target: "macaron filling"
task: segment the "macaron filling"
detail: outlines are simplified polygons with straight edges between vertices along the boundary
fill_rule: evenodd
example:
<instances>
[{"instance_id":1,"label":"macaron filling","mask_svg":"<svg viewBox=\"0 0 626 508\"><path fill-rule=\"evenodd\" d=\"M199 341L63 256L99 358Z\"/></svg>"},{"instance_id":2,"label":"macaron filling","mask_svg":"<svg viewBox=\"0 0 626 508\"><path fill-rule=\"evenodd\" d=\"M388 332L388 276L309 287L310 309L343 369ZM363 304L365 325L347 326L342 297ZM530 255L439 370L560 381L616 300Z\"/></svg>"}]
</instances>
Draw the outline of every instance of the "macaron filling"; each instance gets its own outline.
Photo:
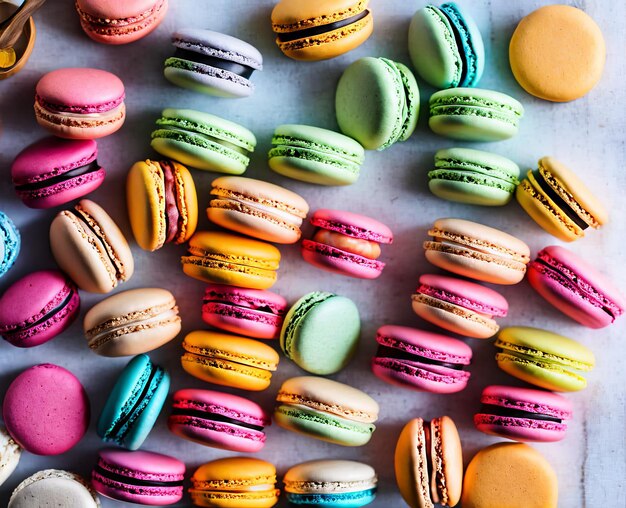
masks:
<instances>
[{"instance_id":1,"label":"macaron filling","mask_svg":"<svg viewBox=\"0 0 626 508\"><path fill-rule=\"evenodd\" d=\"M519 107L510 103L514 100L505 95L502 102L483 96L478 95L474 96L466 95L456 91L456 95L452 95L446 91L433 93L429 101L429 108L430 116L448 115L453 116L473 115L481 117L485 117L497 120L517 126L523 114L523 108L520 103Z\"/></svg>"},{"instance_id":2,"label":"macaron filling","mask_svg":"<svg viewBox=\"0 0 626 508\"><path fill-rule=\"evenodd\" d=\"M375 260L380 257L381 251L379 244L370 240L353 237L338 232L322 229L318 229L313 236L313 241L339 249L368 259Z\"/></svg>"},{"instance_id":3,"label":"macaron filling","mask_svg":"<svg viewBox=\"0 0 626 508\"><path fill-rule=\"evenodd\" d=\"M473 311L486 317L490 318L494 316L503 317L507 315L507 309L499 308L477 300L471 300L467 297L438 288L424 284L420 284L416 291L414 298L422 295Z\"/></svg>"},{"instance_id":4,"label":"macaron filling","mask_svg":"<svg viewBox=\"0 0 626 508\"><path fill-rule=\"evenodd\" d=\"M14 178L15 190L19 192L31 191L54 186L75 178L84 177L102 170L96 159L97 151L90 156L86 157L79 161L61 168L55 168L51 171L45 174L22 181Z\"/></svg>"},{"instance_id":5,"label":"macaron filling","mask_svg":"<svg viewBox=\"0 0 626 508\"><path fill-rule=\"evenodd\" d=\"M244 212L284 226L293 229L299 229L306 214L301 211L291 207L284 203L275 202L275 207L269 199L264 201L258 200L254 200L242 194L218 188L212 188L211 195L218 196L211 201L210 207Z\"/></svg>"},{"instance_id":6,"label":"macaron filling","mask_svg":"<svg viewBox=\"0 0 626 508\"><path fill-rule=\"evenodd\" d=\"M129 16L124 18L105 18L91 14L81 9L77 1L76 8L82 22L89 26L90 30L103 35L116 35L121 34L125 35L128 31L128 26L141 23L141 26L135 27L134 30L140 30L154 21L152 18L164 7L166 0L158 0L153 6L146 10L133 16Z\"/></svg>"},{"instance_id":7,"label":"macaron filling","mask_svg":"<svg viewBox=\"0 0 626 508\"><path fill-rule=\"evenodd\" d=\"M493 345L497 348L496 361L507 360L516 363L527 364L550 370L558 371L583 382L585 378L568 369L572 369L585 372L592 370L593 365L588 363L563 357L532 348L510 343L498 338Z\"/></svg>"},{"instance_id":8,"label":"macaron filling","mask_svg":"<svg viewBox=\"0 0 626 508\"><path fill-rule=\"evenodd\" d=\"M379 345L376 354L376 359L392 359L415 363L433 365L456 370L463 370L465 364L459 364L446 362L433 358L383 345Z\"/></svg>"},{"instance_id":9,"label":"macaron filling","mask_svg":"<svg viewBox=\"0 0 626 508\"><path fill-rule=\"evenodd\" d=\"M137 487L180 487L182 490L183 484L183 478L172 480L162 480L150 479L148 474L146 474L146 478L138 478L134 476L128 476L120 473L123 469L116 469L117 473L107 468L107 464L103 461L101 459L94 469L94 476L97 475L106 480L121 484L130 484Z\"/></svg>"},{"instance_id":10,"label":"macaron filling","mask_svg":"<svg viewBox=\"0 0 626 508\"><path fill-rule=\"evenodd\" d=\"M102 113L112 112L118 108L122 107L125 97L124 92L118 99L102 103L87 105L76 105L57 104L49 102L39 95L37 93L35 98L38 105L42 107L43 109L52 113L58 114L79 115L80 119L87 115L96 115Z\"/></svg>"},{"instance_id":11,"label":"macaron filling","mask_svg":"<svg viewBox=\"0 0 626 508\"><path fill-rule=\"evenodd\" d=\"M182 262L219 269L226 269L243 273L248 273L251 267L270 278L275 278L275 271L278 267L276 262L259 258L253 258L246 256L233 256L205 250L200 247L190 245L189 250L190 256L182 256Z\"/></svg>"},{"instance_id":12,"label":"macaron filling","mask_svg":"<svg viewBox=\"0 0 626 508\"><path fill-rule=\"evenodd\" d=\"M356 14L341 20L329 23L293 31L277 33L277 38L279 42L290 42L301 39L314 37L320 35L339 29L358 22L369 15L369 10L366 9ZM332 19L332 15L328 17Z\"/></svg>"},{"instance_id":13,"label":"macaron filling","mask_svg":"<svg viewBox=\"0 0 626 508\"><path fill-rule=\"evenodd\" d=\"M479 414L487 416L507 417L521 419L539 420L557 423L562 423L563 419L553 415L534 412L497 405L487 404L482 404Z\"/></svg>"},{"instance_id":14,"label":"macaron filling","mask_svg":"<svg viewBox=\"0 0 626 508\"><path fill-rule=\"evenodd\" d=\"M166 237L165 242L168 243L175 239L180 228L183 217L178 208L178 203L183 201L177 197L179 189L176 183L174 164L169 161L160 161L159 163L163 176L165 192L165 209Z\"/></svg>"},{"instance_id":15,"label":"macaron filling","mask_svg":"<svg viewBox=\"0 0 626 508\"><path fill-rule=\"evenodd\" d=\"M470 35L470 31L463 16L454 3L445 3L440 6L441 12L445 15L449 22L453 33L457 48L461 50L459 53L463 57L460 77L457 83L460 87L471 86L477 82L480 77L478 74L477 55Z\"/></svg>"},{"instance_id":16,"label":"macaron filling","mask_svg":"<svg viewBox=\"0 0 626 508\"><path fill-rule=\"evenodd\" d=\"M346 503L358 503L362 501L368 504L373 499L377 492L377 488L365 489L367 490L343 492L339 490L335 493L314 493L319 483L317 483L309 488L314 492L308 493L298 493L286 492L286 497L288 501L294 504L304 504L314 506L321 506L326 505L333 506L334 502L338 506L342 506ZM341 489L342 483L336 481L337 489ZM345 506L356 506L358 505L348 504Z\"/></svg>"},{"instance_id":17,"label":"macaron filling","mask_svg":"<svg viewBox=\"0 0 626 508\"><path fill-rule=\"evenodd\" d=\"M246 79L250 78L255 70L254 68L234 61L224 59L206 54L199 51L177 47L172 57L168 58L165 62L165 66L178 67L186 68L188 66L187 62L191 62L221 69L239 76ZM188 45L186 47L194 47Z\"/></svg>"}]
</instances>

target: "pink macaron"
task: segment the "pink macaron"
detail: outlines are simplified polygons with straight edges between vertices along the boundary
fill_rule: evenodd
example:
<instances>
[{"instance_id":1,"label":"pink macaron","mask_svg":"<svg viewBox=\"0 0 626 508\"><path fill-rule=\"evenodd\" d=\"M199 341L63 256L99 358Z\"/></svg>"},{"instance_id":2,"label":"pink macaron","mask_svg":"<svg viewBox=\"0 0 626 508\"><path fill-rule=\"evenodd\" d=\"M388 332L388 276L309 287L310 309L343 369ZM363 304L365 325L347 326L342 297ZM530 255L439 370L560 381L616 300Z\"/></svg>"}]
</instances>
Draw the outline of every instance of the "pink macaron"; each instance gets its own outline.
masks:
<instances>
[{"instance_id":1,"label":"pink macaron","mask_svg":"<svg viewBox=\"0 0 626 508\"><path fill-rule=\"evenodd\" d=\"M379 244L390 244L393 240L393 233L386 225L372 218L345 211L322 209L315 211L310 220L311 224L317 228L311 240L306 239L302 241L301 252L304 260L319 268L332 272L357 278L372 279L379 277L386 264L378 260L381 252Z\"/></svg>"},{"instance_id":2,"label":"pink macaron","mask_svg":"<svg viewBox=\"0 0 626 508\"><path fill-rule=\"evenodd\" d=\"M415 313L425 320L452 332L469 337L478 338L490 338L498 332L499 326L493 318L506 316L508 312L508 304L505 298L495 291L479 284L451 277L428 274L419 277L419 285L412 297L412 306Z\"/></svg>"},{"instance_id":3,"label":"pink macaron","mask_svg":"<svg viewBox=\"0 0 626 508\"><path fill-rule=\"evenodd\" d=\"M97 160L97 143L92 140L71 140L47 137L28 146L18 154L12 165L11 174L16 193L26 206L41 209L59 206L86 195L99 187L104 180L106 174L104 169L99 166Z\"/></svg>"},{"instance_id":4,"label":"pink macaron","mask_svg":"<svg viewBox=\"0 0 626 508\"><path fill-rule=\"evenodd\" d=\"M45 343L61 333L68 328L78 315L80 300L77 288L73 282L61 272L56 270L36 271L18 280L9 287L0 298L0 334L5 340L18 347L33 347Z\"/></svg>"},{"instance_id":5,"label":"pink macaron","mask_svg":"<svg viewBox=\"0 0 626 508\"><path fill-rule=\"evenodd\" d=\"M441 335L403 326L385 325L378 329L376 338L378 349L371 366L374 374L381 379L392 384L416 390L442 394L459 392L466 387L470 376L468 371L462 370L471 363L472 349L460 340Z\"/></svg>"},{"instance_id":6,"label":"pink macaron","mask_svg":"<svg viewBox=\"0 0 626 508\"><path fill-rule=\"evenodd\" d=\"M176 503L182 499L185 468L184 463L174 457L147 451L129 451L118 449L104 449L99 452L99 459L92 473L91 481L94 488L99 494L112 499L137 504L155 506L162 506Z\"/></svg>"},{"instance_id":7,"label":"pink macaron","mask_svg":"<svg viewBox=\"0 0 626 508\"><path fill-rule=\"evenodd\" d=\"M216 448L242 452L256 452L263 448L266 438L263 428L271 424L271 418L258 404L239 396L209 390L191 389L184 389L176 392L173 397L173 408L168 420L168 426L171 432L186 439Z\"/></svg>"},{"instance_id":8,"label":"pink macaron","mask_svg":"<svg viewBox=\"0 0 626 508\"><path fill-rule=\"evenodd\" d=\"M614 322L616 318L623 314L626 308L626 301L617 288L602 274L597 271L595 267L581 259L571 251L559 246L548 246L539 252L536 259L530 263L527 276L530 284L542 297L566 315L585 326L596 329L605 327Z\"/></svg>"},{"instance_id":9,"label":"pink macaron","mask_svg":"<svg viewBox=\"0 0 626 508\"><path fill-rule=\"evenodd\" d=\"M206 287L202 309L202 319L208 324L217 328L237 334L260 339L272 339L279 337L288 303L282 296L269 291L243 288L218 284L210 284Z\"/></svg>"},{"instance_id":10,"label":"pink macaron","mask_svg":"<svg viewBox=\"0 0 626 508\"><path fill-rule=\"evenodd\" d=\"M474 423L477 429L482 432L507 438L518 441L552 442L564 439L567 427L563 420L572 419L572 405L570 401L561 395L542 390L493 385L486 387L482 393L481 400L482 406L480 410L474 417Z\"/></svg>"},{"instance_id":11,"label":"pink macaron","mask_svg":"<svg viewBox=\"0 0 626 508\"><path fill-rule=\"evenodd\" d=\"M62 367L52 364L41 364L26 369L13 380L5 394L2 411L5 425L12 438L27 451L39 455L56 455L64 453L74 447L84 435L88 427L90 416L90 407L87 395L79 380L70 372Z\"/></svg>"},{"instance_id":12,"label":"pink macaron","mask_svg":"<svg viewBox=\"0 0 626 508\"><path fill-rule=\"evenodd\" d=\"M125 118L125 94L123 82L115 75L104 70L89 68L62 68L47 73L37 82L34 108L37 122L43 127L58 137L72 139L92 139L104 137L116 131L123 125Z\"/></svg>"}]
</instances>

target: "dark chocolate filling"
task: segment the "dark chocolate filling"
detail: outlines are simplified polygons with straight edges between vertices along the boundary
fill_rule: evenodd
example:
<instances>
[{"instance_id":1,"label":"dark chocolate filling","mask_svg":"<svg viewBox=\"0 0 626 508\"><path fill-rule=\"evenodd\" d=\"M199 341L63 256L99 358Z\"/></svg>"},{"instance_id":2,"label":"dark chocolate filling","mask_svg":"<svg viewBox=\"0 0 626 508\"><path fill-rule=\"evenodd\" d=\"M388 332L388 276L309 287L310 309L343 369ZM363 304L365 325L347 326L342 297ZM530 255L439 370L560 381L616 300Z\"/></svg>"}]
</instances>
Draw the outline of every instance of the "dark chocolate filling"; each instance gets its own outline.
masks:
<instances>
[{"instance_id":1,"label":"dark chocolate filling","mask_svg":"<svg viewBox=\"0 0 626 508\"><path fill-rule=\"evenodd\" d=\"M45 322L62 310L69 304L75 293L74 289L70 289L70 291L65 299L57 306L48 312L34 323L30 324L27 328L32 328L37 326Z\"/></svg>"},{"instance_id":2,"label":"dark chocolate filling","mask_svg":"<svg viewBox=\"0 0 626 508\"><path fill-rule=\"evenodd\" d=\"M529 419L555 422L557 423L561 423L562 419L553 416L542 414L534 413L527 411L494 405L488 404L483 404L479 413L499 416Z\"/></svg>"},{"instance_id":3,"label":"dark chocolate filling","mask_svg":"<svg viewBox=\"0 0 626 508\"><path fill-rule=\"evenodd\" d=\"M210 304L208 303L220 304L239 308L244 309L272 314L277 315L280 315L276 313L268 306L262 306L254 308L247 307L242 305L238 305L232 302L216 299L206 298L206 296L203 300L203 304Z\"/></svg>"},{"instance_id":4,"label":"dark chocolate filling","mask_svg":"<svg viewBox=\"0 0 626 508\"><path fill-rule=\"evenodd\" d=\"M116 482L129 484L137 486L144 486L148 487L152 486L157 487L183 487L183 479L175 481L144 480L123 475L112 472L96 464L94 471L106 478Z\"/></svg>"},{"instance_id":5,"label":"dark chocolate filling","mask_svg":"<svg viewBox=\"0 0 626 508\"><path fill-rule=\"evenodd\" d=\"M247 66L231 61L180 48L177 48L173 56L175 58L191 61L218 68L234 73L246 79L250 78L254 71L252 67Z\"/></svg>"},{"instance_id":6,"label":"dark chocolate filling","mask_svg":"<svg viewBox=\"0 0 626 508\"><path fill-rule=\"evenodd\" d=\"M587 229L589 226L570 206L565 200L560 197L543 177L539 169L533 171L533 175L538 184L541 189L573 222L583 230Z\"/></svg>"},{"instance_id":7,"label":"dark chocolate filling","mask_svg":"<svg viewBox=\"0 0 626 508\"><path fill-rule=\"evenodd\" d=\"M440 366L457 370L463 370L464 366L465 365L448 363L424 357L416 354L412 354L402 350L380 345L378 348L376 356L378 357L389 358L412 361Z\"/></svg>"},{"instance_id":8,"label":"dark chocolate filling","mask_svg":"<svg viewBox=\"0 0 626 508\"><path fill-rule=\"evenodd\" d=\"M67 172L45 180L40 181L16 186L15 189L18 191L25 191L36 190L58 184L76 177L97 171L101 169L96 160L95 160L86 165L75 168Z\"/></svg>"},{"instance_id":9,"label":"dark chocolate filling","mask_svg":"<svg viewBox=\"0 0 626 508\"><path fill-rule=\"evenodd\" d=\"M206 420L234 424L243 427L258 431L262 431L265 427L252 424L231 418L218 414L197 410L178 408L172 408L171 416L184 416L193 417Z\"/></svg>"},{"instance_id":10,"label":"dark chocolate filling","mask_svg":"<svg viewBox=\"0 0 626 508\"><path fill-rule=\"evenodd\" d=\"M315 36L335 30L354 23L364 18L369 14L369 10L365 10L351 17L332 23L287 33L281 33L277 34L277 37L280 42L290 42L296 40Z\"/></svg>"}]
</instances>

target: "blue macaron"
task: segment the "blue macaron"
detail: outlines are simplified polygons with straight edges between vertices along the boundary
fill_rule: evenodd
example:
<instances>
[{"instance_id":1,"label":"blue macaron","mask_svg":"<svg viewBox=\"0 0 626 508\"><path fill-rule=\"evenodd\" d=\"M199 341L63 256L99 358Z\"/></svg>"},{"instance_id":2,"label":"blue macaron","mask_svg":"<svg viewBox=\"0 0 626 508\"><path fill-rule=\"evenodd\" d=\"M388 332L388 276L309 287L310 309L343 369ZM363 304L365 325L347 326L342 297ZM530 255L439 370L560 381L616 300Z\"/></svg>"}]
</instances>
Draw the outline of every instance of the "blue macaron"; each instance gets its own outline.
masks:
<instances>
[{"instance_id":1,"label":"blue macaron","mask_svg":"<svg viewBox=\"0 0 626 508\"><path fill-rule=\"evenodd\" d=\"M2 277L11 267L17 259L20 249L21 244L20 235L18 230L10 218L0 210L0 277Z\"/></svg>"}]
</instances>

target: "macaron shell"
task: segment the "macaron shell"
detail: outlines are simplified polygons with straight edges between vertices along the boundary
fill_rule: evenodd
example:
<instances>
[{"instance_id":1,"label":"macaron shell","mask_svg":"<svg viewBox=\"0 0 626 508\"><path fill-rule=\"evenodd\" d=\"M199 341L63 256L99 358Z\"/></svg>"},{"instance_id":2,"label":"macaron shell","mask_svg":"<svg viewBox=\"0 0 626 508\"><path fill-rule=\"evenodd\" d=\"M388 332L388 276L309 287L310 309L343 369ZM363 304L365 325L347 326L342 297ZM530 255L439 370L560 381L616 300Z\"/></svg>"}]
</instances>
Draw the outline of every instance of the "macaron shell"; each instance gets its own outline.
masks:
<instances>
[{"instance_id":1,"label":"macaron shell","mask_svg":"<svg viewBox=\"0 0 626 508\"><path fill-rule=\"evenodd\" d=\"M394 455L394 466L396 482L404 501L411 507L432 507L427 465L427 454L431 452L427 449L424 422L421 418L416 418L409 421L403 428L398 438Z\"/></svg>"},{"instance_id":2,"label":"macaron shell","mask_svg":"<svg viewBox=\"0 0 626 508\"><path fill-rule=\"evenodd\" d=\"M434 502L447 506L456 506L461 498L463 478L463 461L461 440L456 426L453 420L447 416L436 418L430 421L431 454L433 463L433 472L434 478L431 478L431 494Z\"/></svg>"},{"instance_id":3,"label":"macaron shell","mask_svg":"<svg viewBox=\"0 0 626 508\"><path fill-rule=\"evenodd\" d=\"M47 469L35 473L21 482L14 490L8 503L8 508L32 508L60 506L74 506L84 508L100 508L100 502L96 494L86 480L76 474L67 471L51 469Z\"/></svg>"},{"instance_id":4,"label":"macaron shell","mask_svg":"<svg viewBox=\"0 0 626 508\"><path fill-rule=\"evenodd\" d=\"M21 455L21 448L11 437L3 426L0 426L0 487L9 478L16 468L19 462Z\"/></svg>"},{"instance_id":5,"label":"macaron shell","mask_svg":"<svg viewBox=\"0 0 626 508\"><path fill-rule=\"evenodd\" d=\"M309 493L316 494L337 494L355 492L366 489L375 489L377 484L377 477L374 468L366 464L350 460L312 460L291 467L284 475L285 492L305 494Z\"/></svg>"},{"instance_id":6,"label":"macaron shell","mask_svg":"<svg viewBox=\"0 0 626 508\"><path fill-rule=\"evenodd\" d=\"M366 216L346 211L325 209L318 209L309 220L313 226L341 233L352 237L376 242L385 244L389 244L393 242L393 234L389 227L381 222Z\"/></svg>"},{"instance_id":7,"label":"macaron shell","mask_svg":"<svg viewBox=\"0 0 626 508\"><path fill-rule=\"evenodd\" d=\"M316 267L331 272L356 278L367 279L374 279L380 276L385 265L384 263L361 256L324 244L305 239L301 245L301 254L304 260Z\"/></svg>"},{"instance_id":8,"label":"macaron shell","mask_svg":"<svg viewBox=\"0 0 626 508\"><path fill-rule=\"evenodd\" d=\"M463 375L456 370L417 362L401 362L383 358L373 358L372 363L372 372L379 378L391 384L406 388L438 394L456 393L465 389L469 380L469 375Z\"/></svg>"}]
</instances>

